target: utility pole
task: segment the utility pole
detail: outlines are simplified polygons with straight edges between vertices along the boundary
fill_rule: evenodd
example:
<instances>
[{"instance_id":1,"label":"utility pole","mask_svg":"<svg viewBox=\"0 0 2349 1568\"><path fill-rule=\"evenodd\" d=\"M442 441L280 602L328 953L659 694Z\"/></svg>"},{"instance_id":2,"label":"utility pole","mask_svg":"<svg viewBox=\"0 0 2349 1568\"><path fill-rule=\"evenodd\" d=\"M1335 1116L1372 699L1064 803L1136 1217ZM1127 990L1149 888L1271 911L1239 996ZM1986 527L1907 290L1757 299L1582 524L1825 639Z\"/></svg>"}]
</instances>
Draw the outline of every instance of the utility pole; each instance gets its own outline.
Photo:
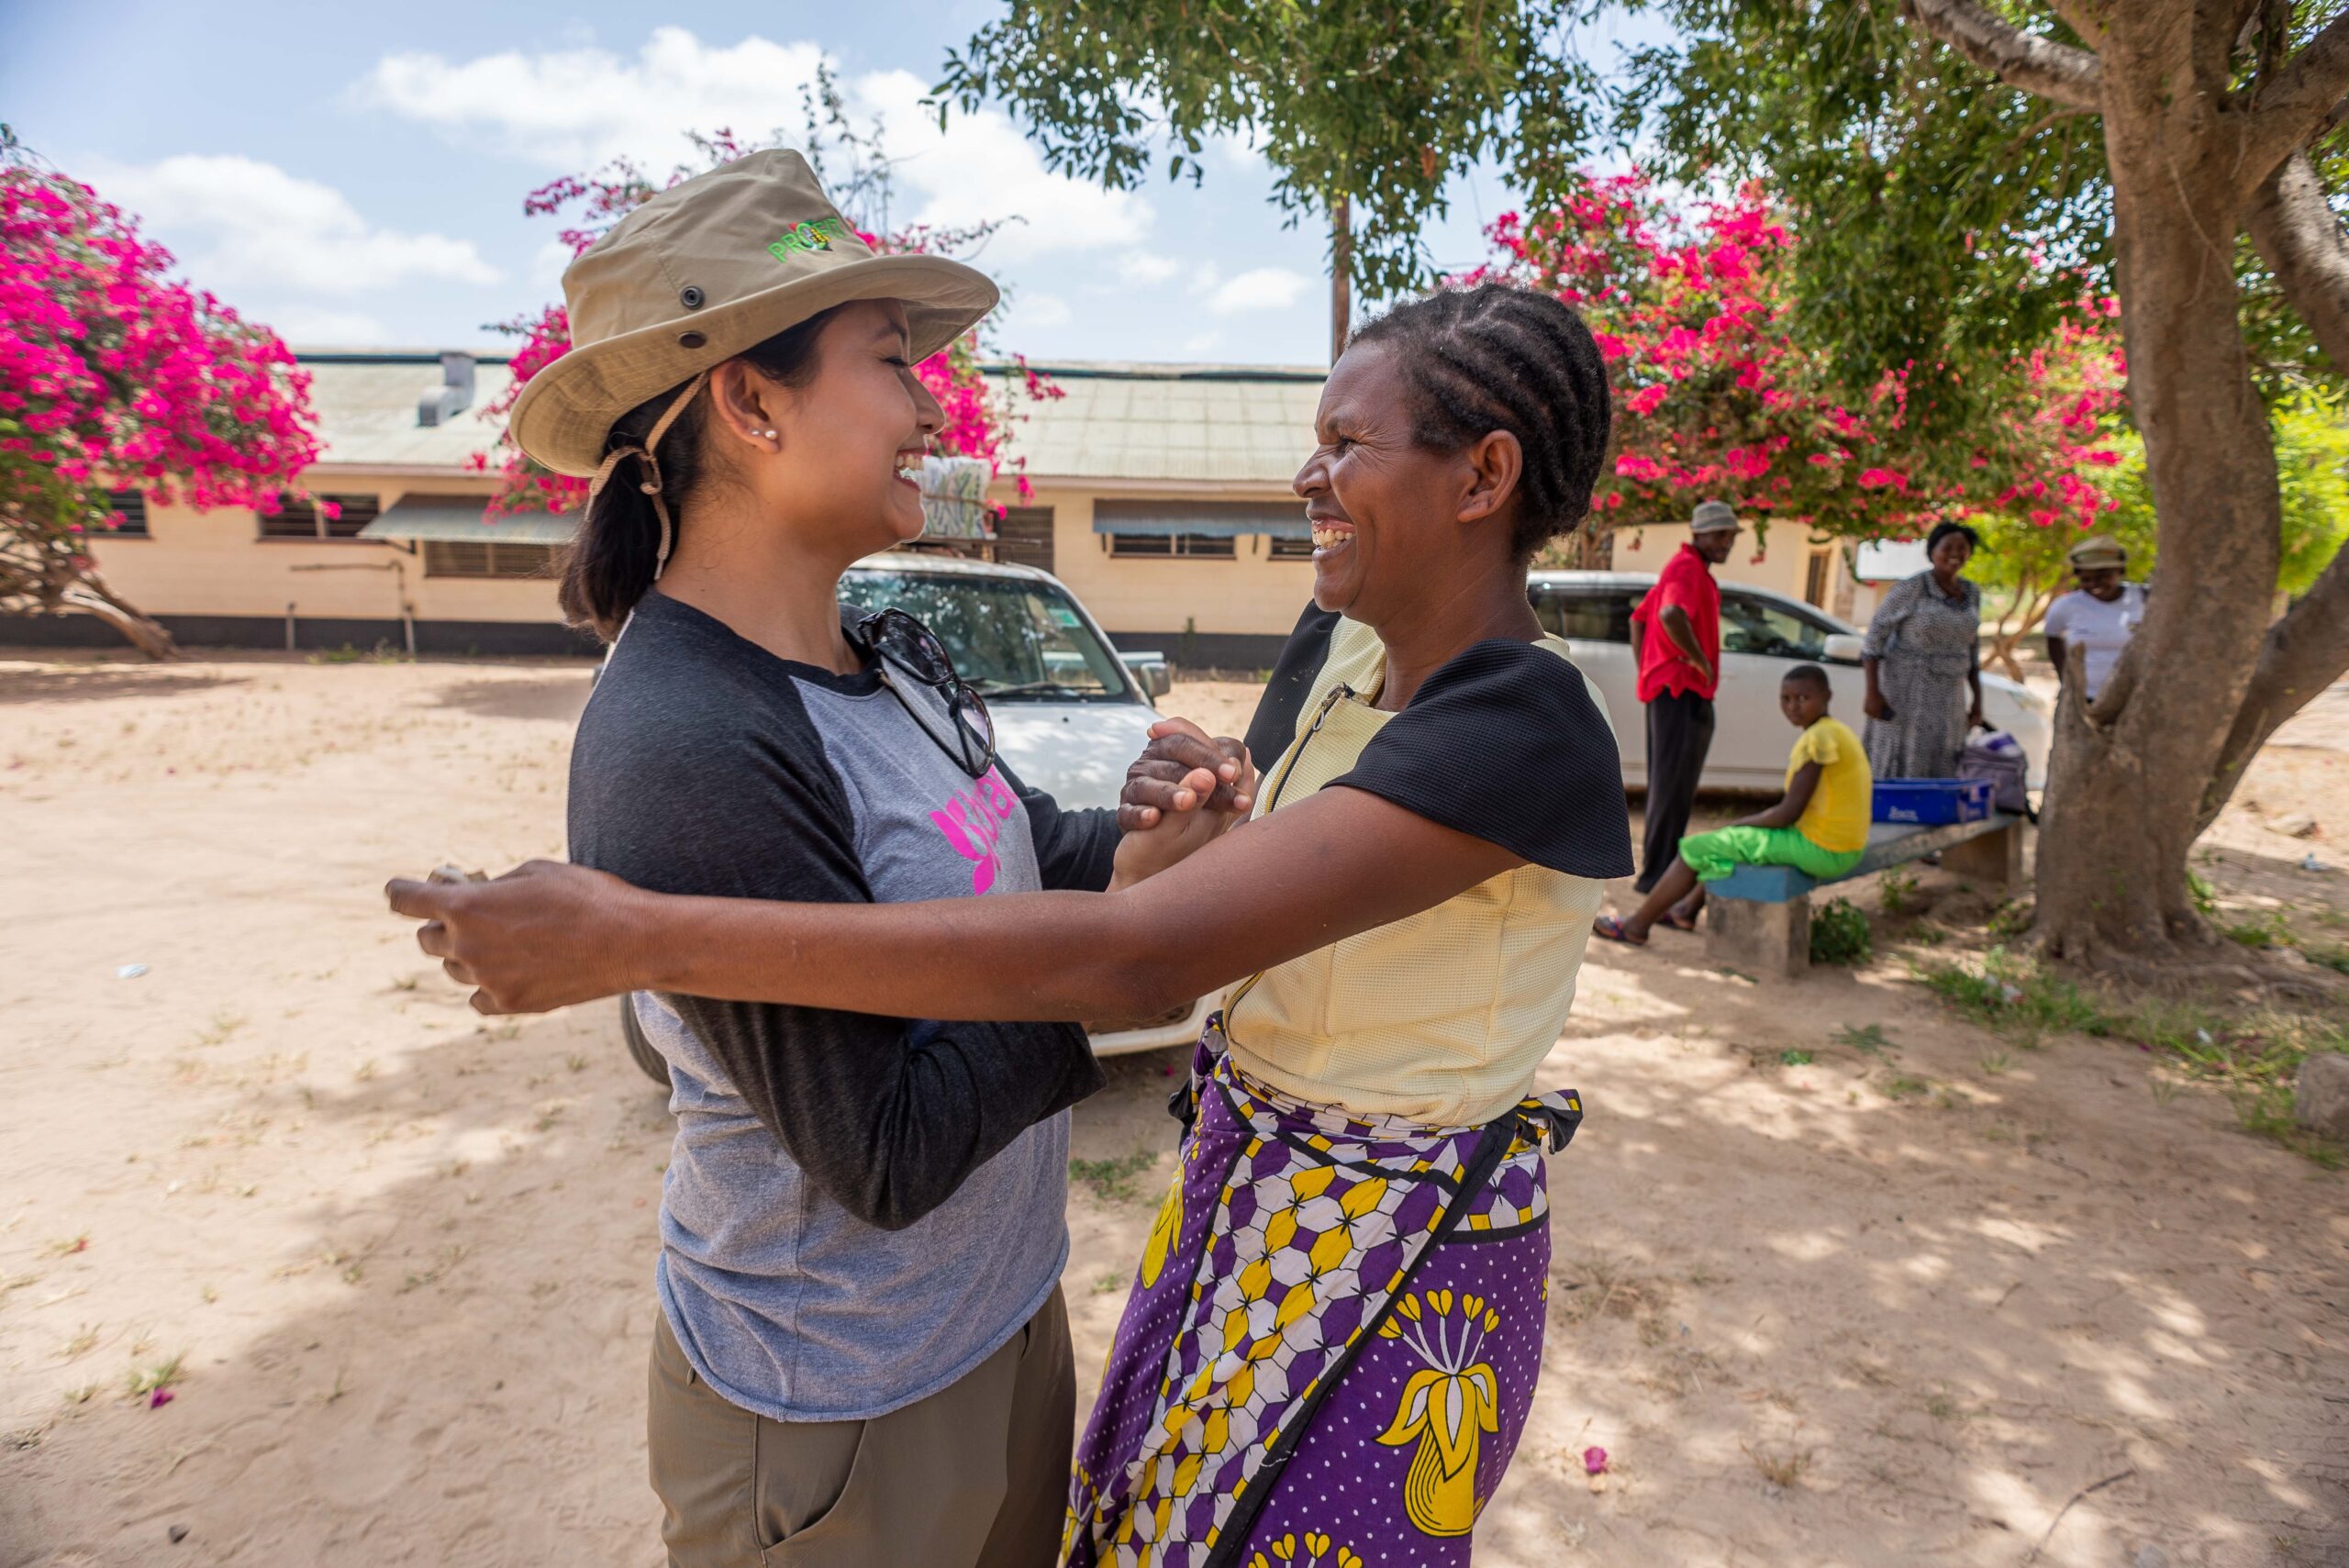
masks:
<instances>
[{"instance_id":1,"label":"utility pole","mask_svg":"<svg viewBox=\"0 0 2349 1568\"><path fill-rule=\"evenodd\" d=\"M1331 212L1331 329L1330 359L1333 366L1346 346L1351 321L1351 299L1350 278L1352 249L1349 200L1342 196L1334 201Z\"/></svg>"}]
</instances>

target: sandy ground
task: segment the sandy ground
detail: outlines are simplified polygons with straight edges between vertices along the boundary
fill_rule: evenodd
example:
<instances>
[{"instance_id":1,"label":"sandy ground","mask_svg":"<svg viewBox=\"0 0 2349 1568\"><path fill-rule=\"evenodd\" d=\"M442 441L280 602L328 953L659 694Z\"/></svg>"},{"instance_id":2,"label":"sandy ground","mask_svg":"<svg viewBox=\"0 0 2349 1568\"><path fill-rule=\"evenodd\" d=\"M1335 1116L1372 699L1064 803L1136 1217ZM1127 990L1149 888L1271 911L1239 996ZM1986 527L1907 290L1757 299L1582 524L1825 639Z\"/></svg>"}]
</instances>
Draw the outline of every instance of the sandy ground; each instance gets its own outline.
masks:
<instances>
[{"instance_id":1,"label":"sandy ground","mask_svg":"<svg viewBox=\"0 0 2349 1568\"><path fill-rule=\"evenodd\" d=\"M380 908L374 889L388 872L558 852L567 730L588 687L584 666L484 662L321 665L266 658L152 667L0 660L0 907L6 910L0 1122L0 1564L630 1564L659 1561L640 1431L664 1104L623 1055L610 1006L484 1027ZM2242 1131L2218 1095L2166 1080L2136 1047L2074 1037L2019 1053L1940 1007L1895 956L1769 987L1706 969L1697 940L1665 935L1648 952L1599 951L1544 1084L1579 1086L1591 1110L1579 1142L1553 1166L1558 1213L1547 1371L1524 1447L1477 1530L1479 1562L1515 1564L2233 1564L2349 1562L2349 1213L2343 1178ZM2204 869L2233 902L2338 928L2349 876L2298 864L2349 860L2349 692L2334 691L2272 747L2207 849ZM1076 1184L1068 1286L1086 1397L1170 1162L1166 1055L1117 1061L1109 1090L1076 1112L1079 1159L1153 1165ZM1249 692L1193 684L1166 706L1231 723ZM169 1404L128 1395L131 1378L177 1362ZM2312 844L2261 826L2296 809L2325 823ZM1594 1484L1577 1456L1597 1444L1613 1469ZM1836 1043L1875 1025L1880 1051Z\"/></svg>"}]
</instances>

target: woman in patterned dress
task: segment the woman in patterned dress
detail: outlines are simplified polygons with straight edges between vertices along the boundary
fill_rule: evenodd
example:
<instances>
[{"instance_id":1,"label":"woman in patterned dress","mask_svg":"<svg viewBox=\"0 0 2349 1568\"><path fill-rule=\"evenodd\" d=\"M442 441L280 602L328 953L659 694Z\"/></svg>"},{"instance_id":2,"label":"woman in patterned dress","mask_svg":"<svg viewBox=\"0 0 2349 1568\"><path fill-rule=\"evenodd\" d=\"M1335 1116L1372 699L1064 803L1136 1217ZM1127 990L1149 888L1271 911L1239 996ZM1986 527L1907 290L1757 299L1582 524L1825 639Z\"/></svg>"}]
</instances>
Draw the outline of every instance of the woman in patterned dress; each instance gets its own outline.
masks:
<instances>
[{"instance_id":1,"label":"woman in patterned dress","mask_svg":"<svg viewBox=\"0 0 2349 1568\"><path fill-rule=\"evenodd\" d=\"M1141 1017L1213 989L1224 993L1174 1110L1186 1125L1175 1178L1152 1226L1076 1458L1063 1554L1075 1568L1458 1568L1522 1433L1542 1361L1551 1239L1544 1153L1564 1146L1582 1114L1572 1090L1537 1091L1534 1075L1564 1028L1605 880L1632 872L1615 737L1596 691L1530 612L1524 576L1533 552L1586 516L1612 419L1604 363L1582 319L1549 295L1490 284L1407 304L1358 333L1324 384L1312 454L1294 483L1315 534L1315 595L1273 674L1248 742L1269 764L1250 820L1227 834L1200 803L1215 772L1130 774L1120 817L1130 834L1208 837L1197 852L1108 893L1008 894L928 903L810 905L656 896L585 869L535 864L491 884L393 885L394 907L430 920L421 937L486 1011L531 1011L634 988L924 1019ZM1170 719L1152 730L1173 751L1208 740ZM795 1556L786 1539L770 1561L860 1562L863 1557Z\"/></svg>"},{"instance_id":2,"label":"woman in patterned dress","mask_svg":"<svg viewBox=\"0 0 2349 1568\"><path fill-rule=\"evenodd\" d=\"M1979 536L1965 525L1943 521L1928 537L1929 569L1896 584L1870 621L1862 650L1866 680L1864 745L1871 771L1876 779L1953 777L1969 729L1983 724L1978 651L1980 589L1959 574L1979 544Z\"/></svg>"}]
</instances>

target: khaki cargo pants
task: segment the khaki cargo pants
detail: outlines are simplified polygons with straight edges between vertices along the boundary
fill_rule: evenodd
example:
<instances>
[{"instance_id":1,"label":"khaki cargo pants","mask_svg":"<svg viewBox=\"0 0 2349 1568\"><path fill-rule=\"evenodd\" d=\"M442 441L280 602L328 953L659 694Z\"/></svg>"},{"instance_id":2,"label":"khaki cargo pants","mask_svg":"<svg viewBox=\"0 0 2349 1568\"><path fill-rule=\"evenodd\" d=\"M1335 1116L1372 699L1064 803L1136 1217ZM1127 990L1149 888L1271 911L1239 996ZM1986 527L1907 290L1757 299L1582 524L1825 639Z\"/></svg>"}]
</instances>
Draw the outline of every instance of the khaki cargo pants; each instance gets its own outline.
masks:
<instances>
[{"instance_id":1,"label":"khaki cargo pants","mask_svg":"<svg viewBox=\"0 0 2349 1568\"><path fill-rule=\"evenodd\" d=\"M662 1533L672 1568L746 1568L752 1563L818 1568L1041 1568L1055 1562L1065 1514L1074 1428L1074 1385L1065 1303L1057 1288L1043 1308L1001 1349L959 1382L913 1405L867 1421L782 1423L746 1412L713 1392L693 1371L664 1317L658 1313L650 1372L648 1430L651 1481L664 1507Z\"/></svg>"}]
</instances>

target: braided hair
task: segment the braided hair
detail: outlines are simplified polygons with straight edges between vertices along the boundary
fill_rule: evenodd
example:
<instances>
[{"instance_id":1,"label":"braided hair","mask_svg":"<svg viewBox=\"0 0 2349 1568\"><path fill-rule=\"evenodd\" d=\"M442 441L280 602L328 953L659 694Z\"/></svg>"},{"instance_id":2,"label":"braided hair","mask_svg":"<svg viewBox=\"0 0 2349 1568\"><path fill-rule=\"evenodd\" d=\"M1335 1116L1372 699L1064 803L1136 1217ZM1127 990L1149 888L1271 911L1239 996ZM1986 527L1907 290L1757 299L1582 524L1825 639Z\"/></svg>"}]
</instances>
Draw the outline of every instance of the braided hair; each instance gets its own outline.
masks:
<instances>
[{"instance_id":1,"label":"braided hair","mask_svg":"<svg viewBox=\"0 0 2349 1568\"><path fill-rule=\"evenodd\" d=\"M1458 451L1497 429L1510 432L1521 447L1520 510L1511 543L1519 559L1528 559L1548 540L1572 530L1586 517L1609 438L1612 403L1605 365L1593 336L1578 313L1549 294L1487 282L1471 288L1444 290L1397 306L1353 335L1351 344L1388 343L1415 406L1413 439L1430 450Z\"/></svg>"}]
</instances>

